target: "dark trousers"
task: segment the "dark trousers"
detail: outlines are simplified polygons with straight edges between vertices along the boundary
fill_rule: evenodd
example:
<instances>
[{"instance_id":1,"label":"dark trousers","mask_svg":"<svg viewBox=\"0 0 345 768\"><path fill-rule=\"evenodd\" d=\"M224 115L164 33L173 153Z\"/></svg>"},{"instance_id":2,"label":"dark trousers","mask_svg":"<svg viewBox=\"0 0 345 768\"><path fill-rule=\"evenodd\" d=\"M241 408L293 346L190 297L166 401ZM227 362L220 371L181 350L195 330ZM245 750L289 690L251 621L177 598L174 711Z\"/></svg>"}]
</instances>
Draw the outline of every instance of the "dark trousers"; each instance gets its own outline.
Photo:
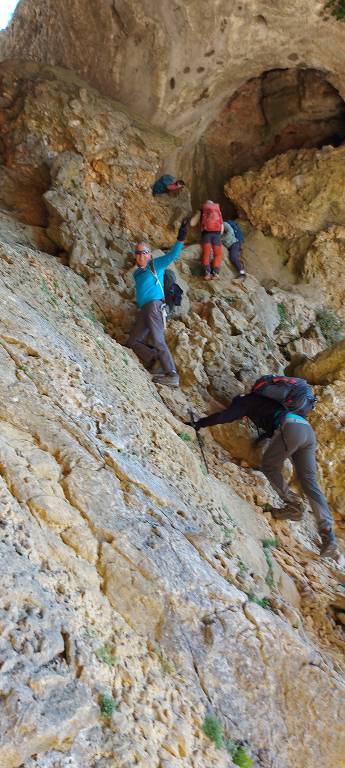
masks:
<instances>
[{"instance_id":1,"label":"dark trousers","mask_svg":"<svg viewBox=\"0 0 345 768\"><path fill-rule=\"evenodd\" d=\"M243 268L243 267L240 260L241 252L241 243L238 241L232 245L228 250L231 263L233 264L238 271L239 273Z\"/></svg>"},{"instance_id":2,"label":"dark trousers","mask_svg":"<svg viewBox=\"0 0 345 768\"><path fill-rule=\"evenodd\" d=\"M261 469L281 498L287 503L295 502L299 498L290 489L283 477L282 470L285 459L290 458L293 464L299 484L308 500L317 523L319 531L323 532L333 528L333 519L325 498L319 486L317 479L316 448L316 440L314 432L310 424L286 419L282 426L275 431L263 456Z\"/></svg>"},{"instance_id":3,"label":"dark trousers","mask_svg":"<svg viewBox=\"0 0 345 768\"><path fill-rule=\"evenodd\" d=\"M139 316L130 334L128 341L128 346L132 348L142 362L148 365L152 364L158 358L165 373L176 372L176 367L173 358L166 343L163 319L161 311L162 300L147 302L141 309ZM150 334L153 347L143 342Z\"/></svg>"}]
</instances>

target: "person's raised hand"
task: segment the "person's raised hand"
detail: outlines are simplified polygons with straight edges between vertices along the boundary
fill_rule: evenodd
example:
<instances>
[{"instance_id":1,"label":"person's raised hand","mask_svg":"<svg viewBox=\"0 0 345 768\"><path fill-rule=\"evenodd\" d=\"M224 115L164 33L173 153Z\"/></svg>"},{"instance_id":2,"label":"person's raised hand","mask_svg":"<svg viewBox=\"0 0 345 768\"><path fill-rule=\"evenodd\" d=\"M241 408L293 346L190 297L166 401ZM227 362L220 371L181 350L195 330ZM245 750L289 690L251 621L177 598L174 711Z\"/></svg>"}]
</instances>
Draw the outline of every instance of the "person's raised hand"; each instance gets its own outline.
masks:
<instances>
[{"instance_id":1,"label":"person's raised hand","mask_svg":"<svg viewBox=\"0 0 345 768\"><path fill-rule=\"evenodd\" d=\"M184 241L186 237L191 217L187 216L186 218L185 216L181 222L178 232L177 239L180 241Z\"/></svg>"}]
</instances>

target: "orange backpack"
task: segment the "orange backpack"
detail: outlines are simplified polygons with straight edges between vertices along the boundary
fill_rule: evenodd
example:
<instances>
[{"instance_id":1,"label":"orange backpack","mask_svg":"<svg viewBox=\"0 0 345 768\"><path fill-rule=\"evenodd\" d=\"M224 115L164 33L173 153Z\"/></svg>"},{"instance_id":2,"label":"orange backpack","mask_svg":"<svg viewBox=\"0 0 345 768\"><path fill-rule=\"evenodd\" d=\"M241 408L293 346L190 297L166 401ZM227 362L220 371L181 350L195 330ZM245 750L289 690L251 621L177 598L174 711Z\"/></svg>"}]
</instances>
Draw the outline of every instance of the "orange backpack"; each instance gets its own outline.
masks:
<instances>
[{"instance_id":1,"label":"orange backpack","mask_svg":"<svg viewBox=\"0 0 345 768\"><path fill-rule=\"evenodd\" d=\"M214 232L221 232L223 224L223 220L219 205L215 203L205 203L201 209L201 231Z\"/></svg>"}]
</instances>

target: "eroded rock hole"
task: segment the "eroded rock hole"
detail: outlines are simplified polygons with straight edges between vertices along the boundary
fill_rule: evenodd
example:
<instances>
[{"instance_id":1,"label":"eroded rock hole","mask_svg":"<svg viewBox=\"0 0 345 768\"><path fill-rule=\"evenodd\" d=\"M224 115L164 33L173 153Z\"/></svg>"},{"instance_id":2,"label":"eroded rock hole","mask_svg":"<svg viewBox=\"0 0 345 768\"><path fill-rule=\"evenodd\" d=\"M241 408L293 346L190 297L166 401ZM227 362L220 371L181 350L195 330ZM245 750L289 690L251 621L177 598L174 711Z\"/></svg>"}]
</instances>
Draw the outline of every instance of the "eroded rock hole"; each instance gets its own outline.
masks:
<instances>
[{"instance_id":1,"label":"eroded rock hole","mask_svg":"<svg viewBox=\"0 0 345 768\"><path fill-rule=\"evenodd\" d=\"M265 72L260 77L249 80L240 90L231 97L221 112L211 124L195 148L192 193L196 206L205 198L217 199L221 202L226 213L233 213L231 205L222 192L224 184L230 177L259 167L270 158L287 150L328 145L339 146L345 139L345 105L337 90L328 82L324 74L316 70L295 68Z\"/></svg>"}]
</instances>

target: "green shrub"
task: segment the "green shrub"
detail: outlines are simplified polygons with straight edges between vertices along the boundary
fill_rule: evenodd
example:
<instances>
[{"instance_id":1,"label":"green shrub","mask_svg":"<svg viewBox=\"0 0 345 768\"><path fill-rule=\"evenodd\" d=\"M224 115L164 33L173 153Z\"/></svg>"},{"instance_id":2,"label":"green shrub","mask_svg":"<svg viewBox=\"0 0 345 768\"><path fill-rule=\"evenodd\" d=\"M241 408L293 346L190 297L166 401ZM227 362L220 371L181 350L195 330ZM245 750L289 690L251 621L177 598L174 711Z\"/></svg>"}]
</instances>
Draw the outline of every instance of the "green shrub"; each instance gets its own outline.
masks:
<instances>
[{"instance_id":1,"label":"green shrub","mask_svg":"<svg viewBox=\"0 0 345 768\"><path fill-rule=\"evenodd\" d=\"M181 439L187 442L192 440L191 436L187 433L186 432L182 432L178 434L178 435Z\"/></svg>"},{"instance_id":2,"label":"green shrub","mask_svg":"<svg viewBox=\"0 0 345 768\"><path fill-rule=\"evenodd\" d=\"M97 649L95 653L99 661L104 663L113 668L118 662L117 658L112 654L111 649L108 645L104 645Z\"/></svg>"},{"instance_id":3,"label":"green shrub","mask_svg":"<svg viewBox=\"0 0 345 768\"><path fill-rule=\"evenodd\" d=\"M277 308L280 320L280 328L284 327L289 321L288 313L285 304L281 302L277 304Z\"/></svg>"},{"instance_id":4,"label":"green shrub","mask_svg":"<svg viewBox=\"0 0 345 768\"><path fill-rule=\"evenodd\" d=\"M344 327L342 321L339 319L334 311L326 307L325 307L318 310L316 314L316 320L328 346L331 346L343 336Z\"/></svg>"},{"instance_id":5,"label":"green shrub","mask_svg":"<svg viewBox=\"0 0 345 768\"><path fill-rule=\"evenodd\" d=\"M345 18L345 0L328 0L325 7L330 9L332 14L336 19L340 20L344 20Z\"/></svg>"},{"instance_id":6,"label":"green shrub","mask_svg":"<svg viewBox=\"0 0 345 768\"><path fill-rule=\"evenodd\" d=\"M233 762L241 768L251 768L253 765L253 761L248 755L244 747L237 741L231 740L226 740L225 745L226 749L231 757Z\"/></svg>"},{"instance_id":7,"label":"green shrub","mask_svg":"<svg viewBox=\"0 0 345 768\"><path fill-rule=\"evenodd\" d=\"M100 706L101 716L106 719L106 718L110 718L115 709L116 709L117 705L115 701L111 695L104 691L100 696Z\"/></svg>"},{"instance_id":8,"label":"green shrub","mask_svg":"<svg viewBox=\"0 0 345 768\"><path fill-rule=\"evenodd\" d=\"M261 606L261 607L266 609L270 606L269 601L267 598L259 598L252 593L245 593L247 596L249 601Z\"/></svg>"},{"instance_id":9,"label":"green shrub","mask_svg":"<svg viewBox=\"0 0 345 768\"><path fill-rule=\"evenodd\" d=\"M235 529L224 526L221 526L224 534L227 538L230 542L233 536L234 530Z\"/></svg>"},{"instance_id":10,"label":"green shrub","mask_svg":"<svg viewBox=\"0 0 345 768\"><path fill-rule=\"evenodd\" d=\"M238 566L240 574L244 574L248 572L248 567L239 557L238 560Z\"/></svg>"},{"instance_id":11,"label":"green shrub","mask_svg":"<svg viewBox=\"0 0 345 768\"><path fill-rule=\"evenodd\" d=\"M258 504L258 506L261 506L262 510L266 512L271 511L273 508L272 504L268 503L264 503L262 504Z\"/></svg>"},{"instance_id":12,"label":"green shrub","mask_svg":"<svg viewBox=\"0 0 345 768\"><path fill-rule=\"evenodd\" d=\"M239 746L232 758L234 763L242 768L251 768L253 765L253 761L247 754L246 750L241 746Z\"/></svg>"},{"instance_id":13,"label":"green shrub","mask_svg":"<svg viewBox=\"0 0 345 768\"><path fill-rule=\"evenodd\" d=\"M274 538L269 538L267 539L263 539L262 541L262 545L264 549L272 548L276 548L279 546L279 542L278 539Z\"/></svg>"},{"instance_id":14,"label":"green shrub","mask_svg":"<svg viewBox=\"0 0 345 768\"><path fill-rule=\"evenodd\" d=\"M224 732L223 727L216 717L212 715L208 714L205 717L203 725L203 731L206 736L214 743L217 749L221 749L224 745Z\"/></svg>"}]
</instances>

